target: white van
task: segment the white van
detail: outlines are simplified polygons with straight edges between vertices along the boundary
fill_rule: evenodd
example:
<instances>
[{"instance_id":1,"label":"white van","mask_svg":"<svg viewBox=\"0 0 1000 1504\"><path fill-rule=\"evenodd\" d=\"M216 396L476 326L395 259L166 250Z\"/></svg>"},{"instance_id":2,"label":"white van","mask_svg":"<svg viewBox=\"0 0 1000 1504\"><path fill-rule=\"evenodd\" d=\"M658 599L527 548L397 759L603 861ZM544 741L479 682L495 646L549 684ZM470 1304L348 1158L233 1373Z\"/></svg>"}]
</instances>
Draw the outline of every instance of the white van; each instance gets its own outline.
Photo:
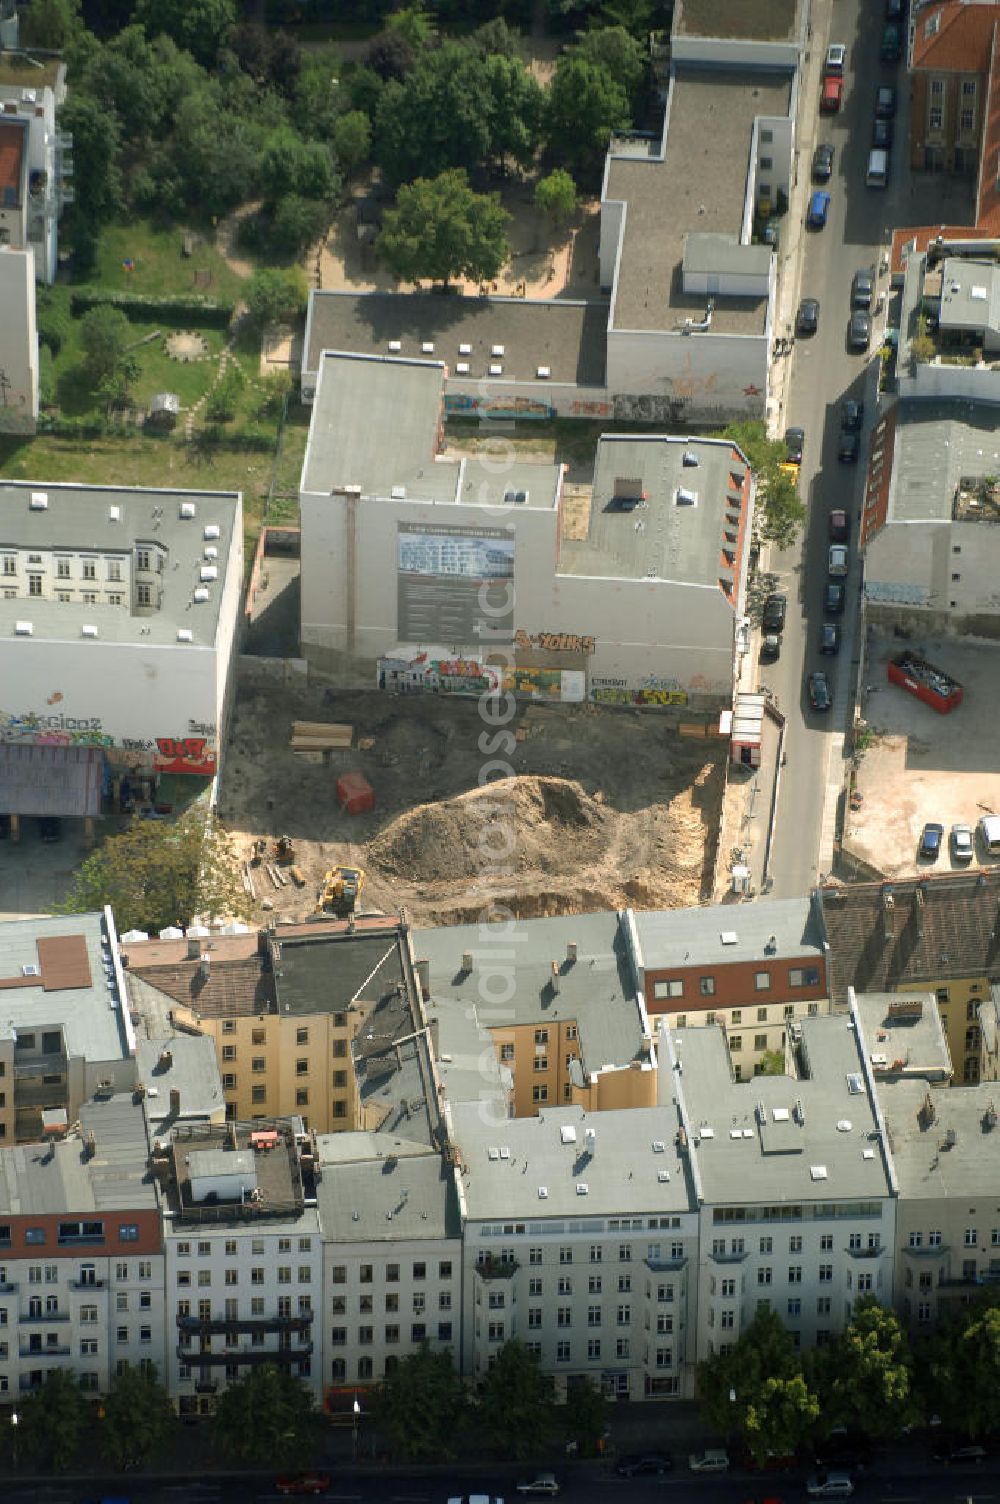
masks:
<instances>
[{"instance_id":1,"label":"white van","mask_svg":"<svg viewBox=\"0 0 1000 1504\"><path fill-rule=\"evenodd\" d=\"M983 815L979 821L979 832L984 855L989 857L996 858L1000 857L1000 816L994 815Z\"/></svg>"},{"instance_id":2,"label":"white van","mask_svg":"<svg viewBox=\"0 0 1000 1504\"><path fill-rule=\"evenodd\" d=\"M883 188L887 187L889 164L889 155L887 150L875 148L869 152L866 176L866 184L870 187Z\"/></svg>"}]
</instances>

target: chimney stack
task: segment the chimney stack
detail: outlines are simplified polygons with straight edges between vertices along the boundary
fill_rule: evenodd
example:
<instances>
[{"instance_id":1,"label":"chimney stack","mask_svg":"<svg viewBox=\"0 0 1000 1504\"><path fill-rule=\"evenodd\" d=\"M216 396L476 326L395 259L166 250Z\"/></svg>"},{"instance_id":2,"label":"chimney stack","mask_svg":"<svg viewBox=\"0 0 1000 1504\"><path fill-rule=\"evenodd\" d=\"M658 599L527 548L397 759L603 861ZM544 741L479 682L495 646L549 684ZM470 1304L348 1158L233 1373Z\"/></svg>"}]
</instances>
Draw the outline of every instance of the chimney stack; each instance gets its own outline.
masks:
<instances>
[{"instance_id":1,"label":"chimney stack","mask_svg":"<svg viewBox=\"0 0 1000 1504\"><path fill-rule=\"evenodd\" d=\"M474 959L472 951L464 951L462 957L462 972L466 975L471 974L474 968Z\"/></svg>"},{"instance_id":2,"label":"chimney stack","mask_svg":"<svg viewBox=\"0 0 1000 1504\"><path fill-rule=\"evenodd\" d=\"M198 936L187 936L187 959L199 959L200 955L200 941Z\"/></svg>"},{"instance_id":3,"label":"chimney stack","mask_svg":"<svg viewBox=\"0 0 1000 1504\"><path fill-rule=\"evenodd\" d=\"M171 1117L179 1117L181 1104L181 1094L179 1088L171 1087L169 1097L170 1111Z\"/></svg>"},{"instance_id":4,"label":"chimney stack","mask_svg":"<svg viewBox=\"0 0 1000 1504\"><path fill-rule=\"evenodd\" d=\"M210 975L210 957L208 953L200 955L199 973L200 977L207 981Z\"/></svg>"},{"instance_id":5,"label":"chimney stack","mask_svg":"<svg viewBox=\"0 0 1000 1504\"><path fill-rule=\"evenodd\" d=\"M429 959L422 958L415 960L414 969L421 997L426 1000L430 996L429 973Z\"/></svg>"},{"instance_id":6,"label":"chimney stack","mask_svg":"<svg viewBox=\"0 0 1000 1504\"><path fill-rule=\"evenodd\" d=\"M551 964L550 988L553 994L558 994L560 989L560 970L559 965L555 960Z\"/></svg>"},{"instance_id":7,"label":"chimney stack","mask_svg":"<svg viewBox=\"0 0 1000 1504\"><path fill-rule=\"evenodd\" d=\"M577 942L570 940L567 944L566 959L569 964L575 964L577 957Z\"/></svg>"}]
</instances>

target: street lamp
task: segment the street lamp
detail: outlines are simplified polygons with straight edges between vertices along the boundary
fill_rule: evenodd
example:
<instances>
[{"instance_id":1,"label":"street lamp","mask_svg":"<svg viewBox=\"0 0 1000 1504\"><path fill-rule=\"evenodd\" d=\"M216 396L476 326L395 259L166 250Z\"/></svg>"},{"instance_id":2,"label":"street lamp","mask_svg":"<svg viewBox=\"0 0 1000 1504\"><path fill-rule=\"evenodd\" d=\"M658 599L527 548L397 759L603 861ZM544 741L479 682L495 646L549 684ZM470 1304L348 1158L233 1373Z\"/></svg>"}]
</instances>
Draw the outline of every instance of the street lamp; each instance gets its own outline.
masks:
<instances>
[{"instance_id":1,"label":"street lamp","mask_svg":"<svg viewBox=\"0 0 1000 1504\"><path fill-rule=\"evenodd\" d=\"M356 1464L358 1455L358 1429L361 1412L361 1405L356 1395L353 1402L352 1451L353 1460Z\"/></svg>"},{"instance_id":2,"label":"street lamp","mask_svg":"<svg viewBox=\"0 0 1000 1504\"><path fill-rule=\"evenodd\" d=\"M16 1470L18 1463L18 1451L17 1444L18 1428L20 1421L20 1417L16 1410L11 1413L12 1437L12 1447L13 1465Z\"/></svg>"}]
</instances>

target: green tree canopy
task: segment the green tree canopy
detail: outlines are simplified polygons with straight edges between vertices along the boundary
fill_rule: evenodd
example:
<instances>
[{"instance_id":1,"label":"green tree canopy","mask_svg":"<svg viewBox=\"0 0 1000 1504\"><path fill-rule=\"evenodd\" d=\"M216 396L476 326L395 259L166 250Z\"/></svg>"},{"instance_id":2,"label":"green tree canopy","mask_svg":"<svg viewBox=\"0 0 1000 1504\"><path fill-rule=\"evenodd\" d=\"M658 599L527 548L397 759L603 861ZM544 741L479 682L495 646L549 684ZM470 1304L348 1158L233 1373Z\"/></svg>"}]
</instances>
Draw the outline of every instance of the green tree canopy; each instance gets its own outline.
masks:
<instances>
[{"instance_id":1,"label":"green tree canopy","mask_svg":"<svg viewBox=\"0 0 1000 1504\"><path fill-rule=\"evenodd\" d=\"M586 1377L572 1383L564 1413L565 1426L567 1441L575 1447L579 1457L593 1457L598 1455L607 1424L609 1407L607 1400L598 1384Z\"/></svg>"},{"instance_id":2,"label":"green tree canopy","mask_svg":"<svg viewBox=\"0 0 1000 1504\"><path fill-rule=\"evenodd\" d=\"M401 281L413 282L428 279L445 284L458 275L481 281L494 278L510 255L505 233L509 217L501 207L498 195L478 195L470 188L464 170L456 169L442 173L435 180L421 179L400 188L394 209L386 213L376 247L389 270Z\"/></svg>"},{"instance_id":3,"label":"green tree canopy","mask_svg":"<svg viewBox=\"0 0 1000 1504\"><path fill-rule=\"evenodd\" d=\"M289 194L309 199L331 202L338 185L331 152L323 143L306 141L286 124L269 133L262 146L258 161L259 185L265 200L272 203Z\"/></svg>"},{"instance_id":4,"label":"green tree canopy","mask_svg":"<svg viewBox=\"0 0 1000 1504\"><path fill-rule=\"evenodd\" d=\"M440 1461L453 1455L457 1429L465 1404L465 1391L449 1351L433 1351L425 1341L417 1350L405 1355L375 1392L376 1423L391 1439L393 1455L422 1462Z\"/></svg>"},{"instance_id":5,"label":"green tree canopy","mask_svg":"<svg viewBox=\"0 0 1000 1504\"><path fill-rule=\"evenodd\" d=\"M813 1432L820 1414L820 1404L817 1396L810 1388L803 1374L799 1372L786 1377L768 1376L747 1404L743 1420L743 1432L748 1449L755 1460L761 1462L772 1456L790 1457Z\"/></svg>"},{"instance_id":6,"label":"green tree canopy","mask_svg":"<svg viewBox=\"0 0 1000 1504\"><path fill-rule=\"evenodd\" d=\"M37 1468L46 1472L66 1472L78 1457L83 1440L90 1427L91 1415L87 1401L73 1372L62 1369L51 1370L42 1385L32 1391L20 1408L19 1441Z\"/></svg>"},{"instance_id":7,"label":"green tree canopy","mask_svg":"<svg viewBox=\"0 0 1000 1504\"><path fill-rule=\"evenodd\" d=\"M786 1071L785 1055L782 1049L764 1050L758 1062L757 1073L764 1075L783 1075Z\"/></svg>"},{"instance_id":8,"label":"green tree canopy","mask_svg":"<svg viewBox=\"0 0 1000 1504\"><path fill-rule=\"evenodd\" d=\"M542 1371L538 1358L515 1338L504 1344L479 1388L480 1416L495 1445L507 1457L517 1460L533 1456L542 1450L556 1428L553 1379Z\"/></svg>"},{"instance_id":9,"label":"green tree canopy","mask_svg":"<svg viewBox=\"0 0 1000 1504\"><path fill-rule=\"evenodd\" d=\"M84 352L85 364L89 379L96 386L115 376L131 338L131 328L124 313L110 305L97 305L84 314L80 327L80 342Z\"/></svg>"},{"instance_id":10,"label":"green tree canopy","mask_svg":"<svg viewBox=\"0 0 1000 1504\"><path fill-rule=\"evenodd\" d=\"M144 26L151 37L161 33L167 34L180 46L191 52L198 61L205 65L213 63L235 24L237 17L237 0L137 0L134 19Z\"/></svg>"},{"instance_id":11,"label":"green tree canopy","mask_svg":"<svg viewBox=\"0 0 1000 1504\"><path fill-rule=\"evenodd\" d=\"M947 1428L971 1438L983 1437L1000 1423L1000 1307L993 1295L939 1322L933 1334L921 1344L917 1365L923 1410L926 1415L937 1415Z\"/></svg>"},{"instance_id":12,"label":"green tree canopy","mask_svg":"<svg viewBox=\"0 0 1000 1504\"><path fill-rule=\"evenodd\" d=\"M250 917L251 910L230 840L214 820L206 821L195 812L187 812L174 822L137 819L121 834L108 837L81 865L61 911L70 913L89 912L111 903L119 932L138 929L153 933L172 925L188 925L196 915Z\"/></svg>"},{"instance_id":13,"label":"green tree canopy","mask_svg":"<svg viewBox=\"0 0 1000 1504\"><path fill-rule=\"evenodd\" d=\"M577 194L575 184L570 174L563 169L557 168L537 182L534 195L535 204L552 222L557 229L562 230L570 223L577 209Z\"/></svg>"},{"instance_id":14,"label":"green tree canopy","mask_svg":"<svg viewBox=\"0 0 1000 1504\"><path fill-rule=\"evenodd\" d=\"M177 1417L165 1388L157 1382L155 1371L140 1370L127 1364L122 1373L114 1378L111 1391L103 1403L104 1415L99 1432L101 1448L109 1463L118 1470L145 1464L166 1452L177 1431Z\"/></svg>"},{"instance_id":15,"label":"green tree canopy","mask_svg":"<svg viewBox=\"0 0 1000 1504\"><path fill-rule=\"evenodd\" d=\"M372 138L371 126L368 116L359 109L346 112L338 118L333 130L332 143L334 155L343 172L349 174L370 157Z\"/></svg>"},{"instance_id":16,"label":"green tree canopy","mask_svg":"<svg viewBox=\"0 0 1000 1504\"><path fill-rule=\"evenodd\" d=\"M294 320L304 311L307 295L305 281L299 269L262 268L254 272L246 286L244 294L250 319L257 329L271 323Z\"/></svg>"},{"instance_id":17,"label":"green tree canopy","mask_svg":"<svg viewBox=\"0 0 1000 1504\"><path fill-rule=\"evenodd\" d=\"M220 1397L212 1425L213 1436L219 1446L233 1459L255 1465L273 1468L293 1465L311 1451L322 1423L310 1392L300 1380L273 1364L262 1364L246 1377L228 1385Z\"/></svg>"},{"instance_id":18,"label":"green tree canopy","mask_svg":"<svg viewBox=\"0 0 1000 1504\"><path fill-rule=\"evenodd\" d=\"M758 1310L738 1341L728 1353L714 1355L699 1366L697 1380L703 1412L712 1429L723 1435L737 1429L751 1445L751 1432L762 1437L767 1432L773 1417L779 1417L790 1404L793 1410L801 1395L799 1391L787 1391L782 1387L771 1392L764 1404L765 1382L770 1379L789 1381L800 1375L802 1370L790 1336L776 1313L770 1310ZM756 1407L751 1421L751 1407Z\"/></svg>"},{"instance_id":19,"label":"green tree canopy","mask_svg":"<svg viewBox=\"0 0 1000 1504\"><path fill-rule=\"evenodd\" d=\"M593 28L584 34L571 50L572 54L607 69L622 86L631 101L636 101L648 71L648 55L646 38L639 40L620 24Z\"/></svg>"},{"instance_id":20,"label":"green tree canopy","mask_svg":"<svg viewBox=\"0 0 1000 1504\"><path fill-rule=\"evenodd\" d=\"M19 22L20 40L22 46L62 51L66 50L83 27L80 11L80 0L32 0Z\"/></svg>"},{"instance_id":21,"label":"green tree canopy","mask_svg":"<svg viewBox=\"0 0 1000 1504\"><path fill-rule=\"evenodd\" d=\"M566 53L560 58L549 89L546 112L546 128L548 143L554 154L579 176L594 177L600 170L612 133L630 128L631 112L626 88L604 65L573 53Z\"/></svg>"},{"instance_id":22,"label":"green tree canopy","mask_svg":"<svg viewBox=\"0 0 1000 1504\"><path fill-rule=\"evenodd\" d=\"M768 439L764 422L756 420L743 420L729 424L723 431L724 436L739 445L749 462L756 479L757 529L761 538L783 549L790 547L796 540L803 525L806 513L793 478L780 467L787 457L783 441Z\"/></svg>"},{"instance_id":23,"label":"green tree canopy","mask_svg":"<svg viewBox=\"0 0 1000 1504\"><path fill-rule=\"evenodd\" d=\"M121 131L117 115L109 108L102 107L97 100L71 91L58 114L59 127L73 135L75 168L80 182L88 184L84 202L78 200L73 210L74 218L84 220L93 225L104 223L115 215L122 205L123 199L121 168Z\"/></svg>"},{"instance_id":24,"label":"green tree canopy","mask_svg":"<svg viewBox=\"0 0 1000 1504\"><path fill-rule=\"evenodd\" d=\"M913 1357L907 1337L895 1312L870 1299L858 1302L848 1327L836 1341L817 1351L813 1373L822 1398L824 1421L830 1425L840 1424L876 1436L897 1436L918 1417L913 1382Z\"/></svg>"}]
</instances>

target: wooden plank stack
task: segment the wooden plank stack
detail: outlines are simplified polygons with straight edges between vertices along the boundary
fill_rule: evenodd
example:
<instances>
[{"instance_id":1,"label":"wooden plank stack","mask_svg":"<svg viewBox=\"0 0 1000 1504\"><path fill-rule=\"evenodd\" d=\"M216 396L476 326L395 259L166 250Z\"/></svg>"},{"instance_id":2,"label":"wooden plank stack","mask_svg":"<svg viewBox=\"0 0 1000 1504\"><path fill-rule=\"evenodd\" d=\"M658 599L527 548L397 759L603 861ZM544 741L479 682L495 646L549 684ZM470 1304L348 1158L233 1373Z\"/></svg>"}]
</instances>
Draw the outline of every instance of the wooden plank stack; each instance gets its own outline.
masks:
<instances>
[{"instance_id":1,"label":"wooden plank stack","mask_svg":"<svg viewBox=\"0 0 1000 1504\"><path fill-rule=\"evenodd\" d=\"M293 721L290 746L293 751L305 753L324 752L351 749L354 729L352 725L343 723L326 723L306 721Z\"/></svg>"}]
</instances>

